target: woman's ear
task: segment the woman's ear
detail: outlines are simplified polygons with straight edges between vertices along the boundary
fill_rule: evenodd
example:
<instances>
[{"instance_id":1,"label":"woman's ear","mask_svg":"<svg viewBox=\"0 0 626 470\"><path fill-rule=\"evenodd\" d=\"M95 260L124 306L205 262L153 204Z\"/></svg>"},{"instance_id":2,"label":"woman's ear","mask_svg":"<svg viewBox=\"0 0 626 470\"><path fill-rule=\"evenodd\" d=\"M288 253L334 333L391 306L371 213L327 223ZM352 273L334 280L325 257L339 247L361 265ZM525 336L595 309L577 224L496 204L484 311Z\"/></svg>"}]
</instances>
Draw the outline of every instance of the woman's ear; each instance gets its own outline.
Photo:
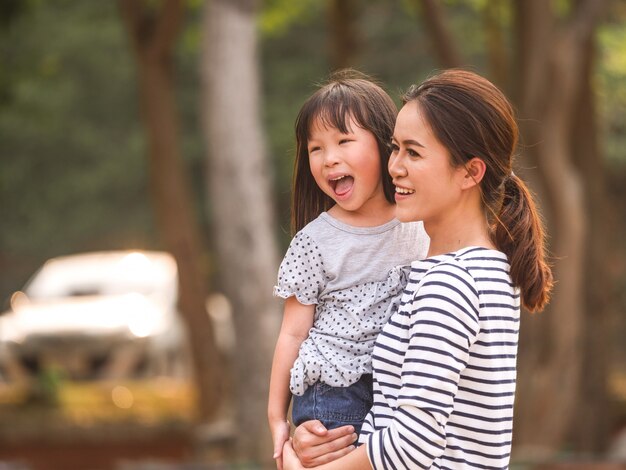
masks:
<instances>
[{"instance_id":1,"label":"woman's ear","mask_svg":"<svg viewBox=\"0 0 626 470\"><path fill-rule=\"evenodd\" d=\"M486 166L483 160L477 157L475 157L470 160L464 165L465 172L462 185L463 189L470 188L479 184L484 176L486 170Z\"/></svg>"}]
</instances>

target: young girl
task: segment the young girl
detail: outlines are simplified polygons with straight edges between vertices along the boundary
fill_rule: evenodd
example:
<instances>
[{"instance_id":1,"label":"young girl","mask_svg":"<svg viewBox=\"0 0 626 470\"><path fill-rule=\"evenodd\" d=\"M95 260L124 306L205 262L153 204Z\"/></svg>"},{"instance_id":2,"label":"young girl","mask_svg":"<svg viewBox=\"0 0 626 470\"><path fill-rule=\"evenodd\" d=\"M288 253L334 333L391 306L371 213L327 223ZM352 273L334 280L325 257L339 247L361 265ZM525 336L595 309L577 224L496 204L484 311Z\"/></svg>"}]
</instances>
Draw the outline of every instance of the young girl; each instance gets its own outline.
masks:
<instances>
[{"instance_id":1,"label":"young girl","mask_svg":"<svg viewBox=\"0 0 626 470\"><path fill-rule=\"evenodd\" d=\"M522 180L512 173L512 158L518 135L511 104L491 82L471 72L450 69L409 90L395 126L389 168L396 190L396 215L401 221L422 220L430 237L429 258L414 262L398 308L378 337L373 353L374 404L366 419L359 438L363 445L337 460L319 467L325 469L478 469L508 469L510 455L516 374L516 358L521 302L529 311L540 311L547 302L552 285L552 273L545 260L543 228L531 196ZM302 469L288 441L284 450L285 469Z\"/></svg>"},{"instance_id":2,"label":"young girl","mask_svg":"<svg viewBox=\"0 0 626 470\"><path fill-rule=\"evenodd\" d=\"M371 354L374 341L388 318L387 313L391 299L399 295L404 287L402 266L426 255L428 239L420 223L402 224L394 218L393 188L386 168L390 151L389 147L397 110L391 98L377 85L366 78L345 73L336 76L307 100L300 111L296 123L297 152L295 165L292 220L295 235L280 268L275 295L285 299L284 317L275 352L271 377L268 416L274 443L274 456L280 469L282 448L289 436L288 407L293 393L292 418L296 425L311 419L319 419L328 429L351 423L358 431L372 403Z\"/></svg>"}]
</instances>

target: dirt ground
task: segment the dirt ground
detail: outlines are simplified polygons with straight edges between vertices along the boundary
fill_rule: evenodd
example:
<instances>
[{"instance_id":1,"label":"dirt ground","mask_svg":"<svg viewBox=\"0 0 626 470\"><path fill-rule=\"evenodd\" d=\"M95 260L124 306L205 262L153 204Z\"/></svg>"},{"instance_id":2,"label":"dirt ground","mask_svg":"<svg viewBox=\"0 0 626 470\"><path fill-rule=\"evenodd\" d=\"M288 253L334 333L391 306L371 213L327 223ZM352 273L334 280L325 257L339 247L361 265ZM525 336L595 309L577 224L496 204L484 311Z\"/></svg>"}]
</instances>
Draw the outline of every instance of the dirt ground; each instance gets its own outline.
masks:
<instances>
[{"instance_id":1,"label":"dirt ground","mask_svg":"<svg viewBox=\"0 0 626 470\"><path fill-rule=\"evenodd\" d=\"M16 384L0 384L0 470L131 470L149 468L141 465L133 466L130 462L157 462L164 465L149 467L163 469L177 468L172 464L192 461L194 449L191 424L194 406L194 391L191 383L187 381L160 378L154 380L99 382L79 382L61 381L45 394L33 395L32 389Z\"/></svg>"},{"instance_id":2,"label":"dirt ground","mask_svg":"<svg viewBox=\"0 0 626 470\"><path fill-rule=\"evenodd\" d=\"M105 440L95 441L76 439L68 442L35 440L6 443L0 443L0 468L8 470L38 470L116 470L126 467L131 467L130 462L157 462L165 464L169 463L173 464L192 461L193 448L189 437L181 434L173 434L168 436L161 436L144 440Z\"/></svg>"}]
</instances>

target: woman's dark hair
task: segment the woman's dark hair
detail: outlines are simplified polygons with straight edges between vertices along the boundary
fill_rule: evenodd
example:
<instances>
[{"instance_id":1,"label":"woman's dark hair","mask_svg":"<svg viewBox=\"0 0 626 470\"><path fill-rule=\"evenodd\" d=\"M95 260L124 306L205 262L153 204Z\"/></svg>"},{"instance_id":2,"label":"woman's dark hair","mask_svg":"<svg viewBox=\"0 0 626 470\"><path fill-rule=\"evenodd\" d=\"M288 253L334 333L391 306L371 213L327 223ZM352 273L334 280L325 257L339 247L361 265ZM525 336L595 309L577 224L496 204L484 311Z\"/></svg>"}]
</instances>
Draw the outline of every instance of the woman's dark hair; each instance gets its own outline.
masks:
<instances>
[{"instance_id":1,"label":"woman's dark hair","mask_svg":"<svg viewBox=\"0 0 626 470\"><path fill-rule=\"evenodd\" d=\"M482 159L487 167L480 184L482 198L491 228L491 234L494 244L507 255L511 266L510 273L513 283L520 288L523 305L532 312L542 310L548 301L553 282L552 273L546 258L544 228L531 194L523 181L512 173L513 154L516 148L518 137L518 129L512 106L501 91L486 79L472 72L452 69L442 72L428 79L418 86L412 86L403 97L404 103L416 101L436 137L449 150L452 166L464 165L475 156Z\"/></svg>"},{"instance_id":2,"label":"woman's dark hair","mask_svg":"<svg viewBox=\"0 0 626 470\"><path fill-rule=\"evenodd\" d=\"M397 107L387 93L367 76L353 70L342 70L331 75L329 81L319 88L303 105L296 119L295 130L297 144L293 180L291 226L294 233L300 230L322 212L331 208L335 202L318 187L311 173L309 164L308 145L312 125L319 119L323 124L336 129L343 133L350 132L348 119L352 118L358 126L372 133L376 139L380 160L382 186L386 199L391 203L395 203L393 185L386 166L390 155L390 144L394 129Z\"/></svg>"}]
</instances>

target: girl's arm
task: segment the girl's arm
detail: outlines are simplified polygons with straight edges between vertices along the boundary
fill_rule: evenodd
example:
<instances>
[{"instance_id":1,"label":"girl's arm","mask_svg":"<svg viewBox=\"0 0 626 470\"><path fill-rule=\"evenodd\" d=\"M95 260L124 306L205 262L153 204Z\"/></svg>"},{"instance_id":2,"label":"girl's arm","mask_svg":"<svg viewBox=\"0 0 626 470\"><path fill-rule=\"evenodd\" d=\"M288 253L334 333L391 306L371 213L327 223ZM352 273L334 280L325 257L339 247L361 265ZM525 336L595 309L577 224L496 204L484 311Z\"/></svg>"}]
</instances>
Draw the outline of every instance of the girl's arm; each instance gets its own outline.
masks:
<instances>
[{"instance_id":1,"label":"girl's arm","mask_svg":"<svg viewBox=\"0 0 626 470\"><path fill-rule=\"evenodd\" d=\"M289 388L290 378L290 371L298 355L301 343L308 337L308 333L313 323L315 305L303 305L293 296L286 299L285 303L283 321L275 350L271 374L268 407L268 418L274 445L274 451L273 458L277 460L277 466L280 470L282 466L281 454L284 443L288 440L290 427L287 418L287 414L291 396Z\"/></svg>"}]
</instances>

